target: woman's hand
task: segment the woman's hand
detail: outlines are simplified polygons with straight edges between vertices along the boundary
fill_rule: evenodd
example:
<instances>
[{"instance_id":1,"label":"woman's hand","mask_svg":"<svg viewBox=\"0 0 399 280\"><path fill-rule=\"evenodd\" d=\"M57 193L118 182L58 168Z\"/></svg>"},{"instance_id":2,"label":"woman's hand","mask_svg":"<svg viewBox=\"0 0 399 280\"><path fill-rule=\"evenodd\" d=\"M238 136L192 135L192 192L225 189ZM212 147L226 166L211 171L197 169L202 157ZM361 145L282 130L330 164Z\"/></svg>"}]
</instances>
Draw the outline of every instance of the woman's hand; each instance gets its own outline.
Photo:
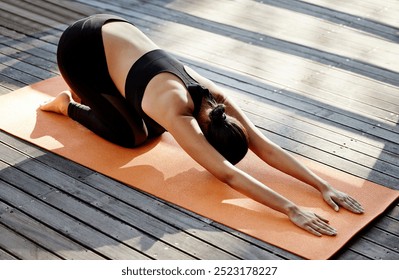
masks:
<instances>
[{"instance_id":1,"label":"woman's hand","mask_svg":"<svg viewBox=\"0 0 399 280\"><path fill-rule=\"evenodd\" d=\"M288 216L293 223L300 227L317 236L328 235L333 236L337 234L337 231L328 224L328 220L325 219L312 212L298 208L299 207L295 207L289 211Z\"/></svg>"},{"instance_id":2,"label":"woman's hand","mask_svg":"<svg viewBox=\"0 0 399 280\"><path fill-rule=\"evenodd\" d=\"M345 193L339 191L330 186L330 187L323 191L322 193L323 199L336 211L340 210L339 209L339 205L350 211L354 213L360 214L364 212L364 210L360 203Z\"/></svg>"}]
</instances>

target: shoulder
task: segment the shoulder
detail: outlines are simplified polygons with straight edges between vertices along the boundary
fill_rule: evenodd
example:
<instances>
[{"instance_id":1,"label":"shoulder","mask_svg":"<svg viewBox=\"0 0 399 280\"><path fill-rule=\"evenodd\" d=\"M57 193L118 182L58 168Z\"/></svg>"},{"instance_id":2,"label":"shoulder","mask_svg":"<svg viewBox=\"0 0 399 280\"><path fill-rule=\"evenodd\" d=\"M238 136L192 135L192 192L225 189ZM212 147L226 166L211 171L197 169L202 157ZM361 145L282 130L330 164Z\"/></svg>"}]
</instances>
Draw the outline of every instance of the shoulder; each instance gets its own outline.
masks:
<instances>
[{"instance_id":1,"label":"shoulder","mask_svg":"<svg viewBox=\"0 0 399 280\"><path fill-rule=\"evenodd\" d=\"M143 97L141 106L143 111L150 117L164 127L175 120L178 116L188 116L192 115L194 108L194 104L189 95L184 85L177 79L168 76L173 74L166 73L158 75L148 84Z\"/></svg>"},{"instance_id":2,"label":"shoulder","mask_svg":"<svg viewBox=\"0 0 399 280\"><path fill-rule=\"evenodd\" d=\"M225 103L225 102L227 98L226 94L212 81L209 79L201 75L191 68L187 66L184 66L187 73L195 80L204 87L208 89L212 94L218 103Z\"/></svg>"}]
</instances>

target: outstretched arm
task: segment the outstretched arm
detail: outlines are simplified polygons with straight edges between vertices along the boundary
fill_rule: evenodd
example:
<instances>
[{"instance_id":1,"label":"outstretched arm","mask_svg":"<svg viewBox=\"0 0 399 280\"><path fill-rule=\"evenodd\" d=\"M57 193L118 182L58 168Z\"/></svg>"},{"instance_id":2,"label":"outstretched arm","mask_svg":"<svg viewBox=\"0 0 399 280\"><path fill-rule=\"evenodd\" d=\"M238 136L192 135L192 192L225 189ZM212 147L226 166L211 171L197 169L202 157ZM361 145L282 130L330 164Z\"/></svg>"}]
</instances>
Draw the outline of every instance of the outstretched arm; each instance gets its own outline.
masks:
<instances>
[{"instance_id":1,"label":"outstretched arm","mask_svg":"<svg viewBox=\"0 0 399 280\"><path fill-rule=\"evenodd\" d=\"M322 179L301 163L296 158L271 141L258 130L235 104L227 99L228 108L230 108L231 114L241 121L246 128L250 139L250 149L264 161L273 167L305 183L306 183L320 191L324 199L335 211L339 211L339 205L355 213L363 213L364 211L361 205L353 198L348 195L333 188L329 183Z\"/></svg>"},{"instance_id":2,"label":"outstretched arm","mask_svg":"<svg viewBox=\"0 0 399 280\"><path fill-rule=\"evenodd\" d=\"M319 177L298 161L290 154L274 143L261 133L236 104L227 98L215 84L209 80L199 75L191 69L188 69L193 77L210 90L213 94L217 94L224 97L226 106L227 104L226 110L228 114L238 119L245 127L249 136L250 144L250 149L264 161L273 167L295 178L312 186L321 192L323 198L335 211L339 211L339 205L355 213L363 213L364 211L361 205L354 199L348 195L335 189L327 182Z\"/></svg>"},{"instance_id":3,"label":"outstretched arm","mask_svg":"<svg viewBox=\"0 0 399 280\"><path fill-rule=\"evenodd\" d=\"M208 142L202 133L196 120L190 116L184 117L181 116L174 119L173 124L164 124L166 129L170 132L183 149L195 160L217 178L239 192L275 210L287 215L294 224L318 236L324 235L335 235L337 231L328 224L328 221L311 212L304 210L300 208L292 202L271 189L243 171L232 165L219 154Z\"/></svg>"}]
</instances>

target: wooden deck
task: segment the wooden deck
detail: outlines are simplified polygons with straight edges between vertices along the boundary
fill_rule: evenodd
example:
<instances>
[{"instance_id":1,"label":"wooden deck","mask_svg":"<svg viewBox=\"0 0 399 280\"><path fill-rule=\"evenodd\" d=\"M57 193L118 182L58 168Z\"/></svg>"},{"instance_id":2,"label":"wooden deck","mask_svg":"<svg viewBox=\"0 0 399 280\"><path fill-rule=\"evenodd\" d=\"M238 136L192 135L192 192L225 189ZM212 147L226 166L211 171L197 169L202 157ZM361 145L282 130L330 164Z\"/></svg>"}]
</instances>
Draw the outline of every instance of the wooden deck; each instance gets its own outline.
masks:
<instances>
[{"instance_id":1,"label":"wooden deck","mask_svg":"<svg viewBox=\"0 0 399 280\"><path fill-rule=\"evenodd\" d=\"M316 0L201 0L158 0L144 1L122 0L109 1L103 0L68 1L60 0L1 0L0 5L0 94L6 94L21 87L58 75L55 56L58 39L63 30L76 19L95 13L113 13L129 19L161 46L173 52L182 60L226 89L267 136L288 150L357 176L399 190L399 2L395 0L354 0L338 1ZM295 255L228 228L122 184L0 131L0 259L299 259ZM381 217L355 237L334 259L399 259L399 205L394 205Z\"/></svg>"}]
</instances>

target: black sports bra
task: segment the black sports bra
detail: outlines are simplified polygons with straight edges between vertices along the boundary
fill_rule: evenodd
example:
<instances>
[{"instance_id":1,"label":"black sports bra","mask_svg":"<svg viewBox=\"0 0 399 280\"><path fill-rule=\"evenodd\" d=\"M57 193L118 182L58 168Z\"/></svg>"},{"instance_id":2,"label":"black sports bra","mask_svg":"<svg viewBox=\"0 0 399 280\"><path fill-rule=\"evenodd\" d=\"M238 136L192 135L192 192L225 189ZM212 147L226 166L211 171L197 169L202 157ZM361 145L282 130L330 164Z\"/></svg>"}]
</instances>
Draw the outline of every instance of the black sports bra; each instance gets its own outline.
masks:
<instances>
[{"instance_id":1,"label":"black sports bra","mask_svg":"<svg viewBox=\"0 0 399 280\"><path fill-rule=\"evenodd\" d=\"M145 54L136 61L128 73L125 86L125 93L127 102L141 115L146 125L150 136L154 136L163 133L165 129L145 114L141 106L145 88L152 78L158 74L165 72L172 73L182 80L186 87L194 103L194 109L193 116L196 117L199 113L202 101L203 98L214 99L210 92L191 77L186 71L183 64L163 50L157 49Z\"/></svg>"}]
</instances>

